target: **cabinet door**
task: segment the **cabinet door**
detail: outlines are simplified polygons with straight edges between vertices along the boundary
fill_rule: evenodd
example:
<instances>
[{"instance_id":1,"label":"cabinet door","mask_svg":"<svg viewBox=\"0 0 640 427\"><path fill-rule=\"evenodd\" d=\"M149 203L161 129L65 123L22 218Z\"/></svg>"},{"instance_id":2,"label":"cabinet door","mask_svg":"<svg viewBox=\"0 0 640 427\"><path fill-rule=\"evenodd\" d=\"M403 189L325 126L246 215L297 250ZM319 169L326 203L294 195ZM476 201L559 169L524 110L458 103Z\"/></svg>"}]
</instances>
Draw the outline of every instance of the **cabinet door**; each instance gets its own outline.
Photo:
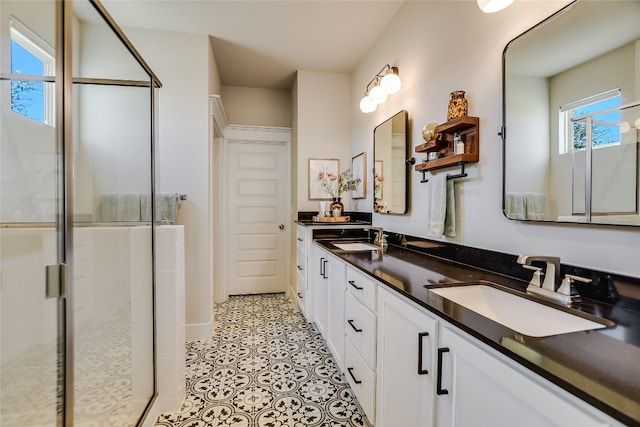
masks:
<instances>
[{"instance_id":1,"label":"cabinet door","mask_svg":"<svg viewBox=\"0 0 640 427\"><path fill-rule=\"evenodd\" d=\"M542 378L536 378L486 346L447 325L441 329L439 351L441 355L442 367L440 378L436 380L440 385L436 398L438 426L489 426L493 427L538 426L578 426L583 427L609 425L603 420L596 416L595 410L568 393Z\"/></svg>"},{"instance_id":2,"label":"cabinet door","mask_svg":"<svg viewBox=\"0 0 640 427\"><path fill-rule=\"evenodd\" d=\"M408 302L400 299L380 286L378 292L378 303L377 308L378 320L377 371L377 425L382 426L401 426L405 427L432 426L434 418L434 405L435 349L437 342L437 320Z\"/></svg>"},{"instance_id":3,"label":"cabinet door","mask_svg":"<svg viewBox=\"0 0 640 427\"><path fill-rule=\"evenodd\" d=\"M313 312L313 316L316 326L321 334L326 340L326 329L328 314L328 260L329 256L327 252L314 244L313 249L313 304L314 308Z\"/></svg>"},{"instance_id":4,"label":"cabinet door","mask_svg":"<svg viewBox=\"0 0 640 427\"><path fill-rule=\"evenodd\" d=\"M307 281L307 262L306 257L303 256L300 251L298 251L296 261L296 299L299 307L303 315L308 319L309 313L308 315L306 307Z\"/></svg>"},{"instance_id":5,"label":"cabinet door","mask_svg":"<svg viewBox=\"0 0 640 427\"><path fill-rule=\"evenodd\" d=\"M327 343L336 360L338 366L343 372L344 362L344 347L345 331L344 327L345 299L346 269L346 263L330 255L327 266L328 268L328 310L329 312L327 322Z\"/></svg>"}]
</instances>

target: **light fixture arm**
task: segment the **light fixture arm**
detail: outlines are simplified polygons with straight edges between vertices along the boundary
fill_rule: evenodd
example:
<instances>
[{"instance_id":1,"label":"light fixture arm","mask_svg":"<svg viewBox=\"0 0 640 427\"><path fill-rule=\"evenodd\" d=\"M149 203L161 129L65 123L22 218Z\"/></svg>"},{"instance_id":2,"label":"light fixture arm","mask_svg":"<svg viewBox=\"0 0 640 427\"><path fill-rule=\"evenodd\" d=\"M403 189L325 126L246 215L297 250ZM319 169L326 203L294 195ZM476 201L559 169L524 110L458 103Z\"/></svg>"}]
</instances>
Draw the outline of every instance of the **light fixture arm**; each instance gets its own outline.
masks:
<instances>
[{"instance_id":1,"label":"light fixture arm","mask_svg":"<svg viewBox=\"0 0 640 427\"><path fill-rule=\"evenodd\" d=\"M384 103L387 99L388 95L397 93L401 86L401 82L398 76L398 68L385 64L381 69L368 83L363 97L360 102L360 110L365 113L369 113L375 111L378 104Z\"/></svg>"},{"instance_id":2,"label":"light fixture arm","mask_svg":"<svg viewBox=\"0 0 640 427\"><path fill-rule=\"evenodd\" d=\"M398 71L397 67L392 67L388 64L386 64L371 80L367 85L366 88L366 92L369 92L370 88L370 85L375 82L376 82L386 74L386 72L383 74L384 71L389 70L393 70L397 75Z\"/></svg>"}]
</instances>

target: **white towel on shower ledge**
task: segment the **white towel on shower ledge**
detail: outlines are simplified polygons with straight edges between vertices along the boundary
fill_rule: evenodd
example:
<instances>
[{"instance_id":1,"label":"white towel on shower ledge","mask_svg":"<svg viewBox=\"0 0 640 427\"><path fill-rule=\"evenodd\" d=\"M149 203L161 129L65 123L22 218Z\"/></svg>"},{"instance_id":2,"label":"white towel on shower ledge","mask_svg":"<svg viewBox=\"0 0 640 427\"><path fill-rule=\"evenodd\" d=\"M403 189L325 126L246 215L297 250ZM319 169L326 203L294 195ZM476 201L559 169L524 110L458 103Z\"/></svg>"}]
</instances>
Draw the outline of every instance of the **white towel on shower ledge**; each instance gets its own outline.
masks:
<instances>
[{"instance_id":1,"label":"white towel on shower ledge","mask_svg":"<svg viewBox=\"0 0 640 427\"><path fill-rule=\"evenodd\" d=\"M100 205L101 221L106 222L135 222L140 221L141 214L140 207L140 193L106 193L101 196Z\"/></svg>"}]
</instances>

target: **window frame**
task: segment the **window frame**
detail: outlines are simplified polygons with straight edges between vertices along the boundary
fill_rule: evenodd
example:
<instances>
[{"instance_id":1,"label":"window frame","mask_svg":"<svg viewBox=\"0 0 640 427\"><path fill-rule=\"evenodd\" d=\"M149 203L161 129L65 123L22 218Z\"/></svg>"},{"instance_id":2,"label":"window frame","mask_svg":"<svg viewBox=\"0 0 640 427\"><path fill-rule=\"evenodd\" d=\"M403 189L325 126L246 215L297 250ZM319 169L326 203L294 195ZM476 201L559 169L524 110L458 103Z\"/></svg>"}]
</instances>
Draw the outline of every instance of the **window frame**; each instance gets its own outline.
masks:
<instances>
[{"instance_id":1,"label":"window frame","mask_svg":"<svg viewBox=\"0 0 640 427\"><path fill-rule=\"evenodd\" d=\"M559 138L558 151L560 155L567 154L571 154L572 152L585 150L585 148L575 148L574 141L572 117L572 113L575 109L591 105L600 102L616 98L619 98L621 103L621 88L616 88L565 104L559 107L559 117L558 124ZM620 141L591 147L595 149L619 145Z\"/></svg>"},{"instance_id":2,"label":"window frame","mask_svg":"<svg viewBox=\"0 0 640 427\"><path fill-rule=\"evenodd\" d=\"M10 41L14 42L38 59L43 62L44 67L44 71L43 75L38 77L51 77L55 76L55 49L13 15L10 20ZM43 79L43 123L50 126L55 126L55 100L54 85L47 82ZM19 80L17 77L13 80Z\"/></svg>"}]
</instances>

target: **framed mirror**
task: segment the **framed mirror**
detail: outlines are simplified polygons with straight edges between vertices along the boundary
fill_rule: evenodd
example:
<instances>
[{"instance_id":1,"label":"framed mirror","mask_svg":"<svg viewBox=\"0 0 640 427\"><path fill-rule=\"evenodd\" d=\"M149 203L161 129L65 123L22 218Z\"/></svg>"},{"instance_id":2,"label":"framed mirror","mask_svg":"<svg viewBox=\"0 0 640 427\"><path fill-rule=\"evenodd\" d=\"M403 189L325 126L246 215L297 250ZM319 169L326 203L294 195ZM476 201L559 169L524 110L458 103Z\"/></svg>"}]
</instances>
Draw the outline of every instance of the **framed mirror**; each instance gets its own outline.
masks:
<instances>
[{"instance_id":1,"label":"framed mirror","mask_svg":"<svg viewBox=\"0 0 640 427\"><path fill-rule=\"evenodd\" d=\"M505 47L503 58L503 128L502 133L504 153L503 188L503 212L509 219L557 222L573 222L599 224L640 225L639 204L640 173L638 147L640 136L640 18L640 0L628 1L576 1L514 39Z\"/></svg>"},{"instance_id":2,"label":"framed mirror","mask_svg":"<svg viewBox=\"0 0 640 427\"><path fill-rule=\"evenodd\" d=\"M376 127L373 132L374 140L373 188L374 212L385 214L407 214L409 206L409 165L405 162L409 155L410 145L408 135L408 111L402 110Z\"/></svg>"}]
</instances>

